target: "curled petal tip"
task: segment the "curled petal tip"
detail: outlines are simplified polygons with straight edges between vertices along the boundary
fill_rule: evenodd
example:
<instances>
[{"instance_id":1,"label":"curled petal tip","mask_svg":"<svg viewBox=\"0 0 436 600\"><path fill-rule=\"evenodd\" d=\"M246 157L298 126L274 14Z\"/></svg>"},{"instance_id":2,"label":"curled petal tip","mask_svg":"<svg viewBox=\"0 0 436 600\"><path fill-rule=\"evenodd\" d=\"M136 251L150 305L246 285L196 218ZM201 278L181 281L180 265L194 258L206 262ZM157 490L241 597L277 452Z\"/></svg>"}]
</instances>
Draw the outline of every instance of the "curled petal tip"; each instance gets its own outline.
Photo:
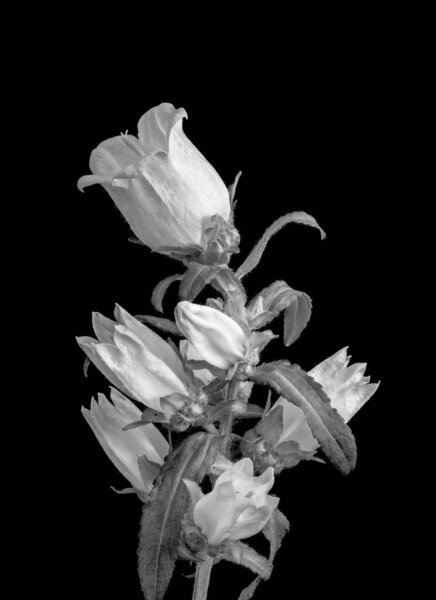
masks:
<instances>
[{"instance_id":1,"label":"curled petal tip","mask_svg":"<svg viewBox=\"0 0 436 600\"><path fill-rule=\"evenodd\" d=\"M79 191L83 192L85 188L95 184L111 184L113 177L109 176L91 175L86 175L79 178L77 182L77 187Z\"/></svg>"}]
</instances>

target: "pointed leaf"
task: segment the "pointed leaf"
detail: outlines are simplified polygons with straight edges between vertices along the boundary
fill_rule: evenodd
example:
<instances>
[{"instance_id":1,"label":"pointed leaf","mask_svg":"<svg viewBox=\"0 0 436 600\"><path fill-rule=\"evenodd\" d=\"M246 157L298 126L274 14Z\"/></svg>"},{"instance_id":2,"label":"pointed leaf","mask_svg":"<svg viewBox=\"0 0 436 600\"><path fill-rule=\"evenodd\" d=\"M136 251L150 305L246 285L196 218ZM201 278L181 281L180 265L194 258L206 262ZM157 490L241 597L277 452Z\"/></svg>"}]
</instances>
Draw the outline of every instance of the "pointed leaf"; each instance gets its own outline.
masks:
<instances>
[{"instance_id":1,"label":"pointed leaf","mask_svg":"<svg viewBox=\"0 0 436 600\"><path fill-rule=\"evenodd\" d=\"M178 328L175 322L165 318L146 315L135 315L136 319L148 325L151 325L161 330L166 332L177 336L182 337L182 334Z\"/></svg>"},{"instance_id":2,"label":"pointed leaf","mask_svg":"<svg viewBox=\"0 0 436 600\"><path fill-rule=\"evenodd\" d=\"M183 274L175 274L164 279L159 282L155 287L152 294L151 300L152 304L157 311L162 313L163 311L162 303L165 295L170 285L175 281L179 281L183 278Z\"/></svg>"},{"instance_id":3,"label":"pointed leaf","mask_svg":"<svg viewBox=\"0 0 436 600\"><path fill-rule=\"evenodd\" d=\"M310 297L303 292L297 292L290 298L290 303L285 310L284 319L284 333L283 338L285 346L289 346L297 340L310 319L312 307L312 303Z\"/></svg>"},{"instance_id":4,"label":"pointed leaf","mask_svg":"<svg viewBox=\"0 0 436 600\"><path fill-rule=\"evenodd\" d=\"M164 596L172 575L177 557L183 517L189 506L189 493L182 479L189 479L199 484L217 457L219 436L201 432L190 436L168 455L162 468L151 494L149 503L144 506L141 524L140 539L138 554L139 558L138 566L142 589L146 600L162 600Z\"/></svg>"},{"instance_id":5,"label":"pointed leaf","mask_svg":"<svg viewBox=\"0 0 436 600\"><path fill-rule=\"evenodd\" d=\"M252 378L256 382L268 385L289 401L302 409L313 434L320 444L324 453L331 463L344 474L348 474L355 466L356 458L356 447L353 435L343 419L331 405L330 401L320 385L315 382L309 375L296 365L290 365L286 360L262 365L255 369Z\"/></svg>"},{"instance_id":6,"label":"pointed leaf","mask_svg":"<svg viewBox=\"0 0 436 600\"><path fill-rule=\"evenodd\" d=\"M322 240L326 237L325 233L320 227L315 219L306 213L302 212L294 212L283 216L276 220L271 226L267 228L262 237L253 249L245 261L238 269L236 272L236 277L240 279L249 273L257 266L268 243L272 236L289 223L297 223L307 225L313 227L318 228L321 234Z\"/></svg>"}]
</instances>

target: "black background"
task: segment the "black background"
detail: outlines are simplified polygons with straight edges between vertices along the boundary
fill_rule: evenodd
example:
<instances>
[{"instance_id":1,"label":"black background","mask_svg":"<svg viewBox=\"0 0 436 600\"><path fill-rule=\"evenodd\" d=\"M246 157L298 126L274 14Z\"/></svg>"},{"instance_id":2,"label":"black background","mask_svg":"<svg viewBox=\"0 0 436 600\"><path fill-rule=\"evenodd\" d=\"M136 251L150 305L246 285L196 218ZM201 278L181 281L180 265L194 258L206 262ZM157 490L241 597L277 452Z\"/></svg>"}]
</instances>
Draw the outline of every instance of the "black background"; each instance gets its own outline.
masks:
<instances>
[{"instance_id":1,"label":"black background","mask_svg":"<svg viewBox=\"0 0 436 600\"><path fill-rule=\"evenodd\" d=\"M48 557L51 583L75 597L138 600L142 597L136 571L136 551L141 505L135 496L118 496L109 487L123 488L127 483L106 457L79 412L82 405L88 406L92 395L108 389L102 376L92 368L86 380L82 372L84 357L73 337L92 334L91 311L99 311L110 317L116 301L133 314L154 314L148 298L156 282L180 269L179 263L152 253L145 247L129 242L130 231L104 190L94 185L82 194L76 188L77 179L88 172L89 153L101 141L128 129L132 134L142 113L163 101L188 110L184 131L229 185L239 170L243 172L237 191L236 225L241 235L241 253L233 257L231 265L237 268L268 225L287 212L302 209L315 217L328 236L323 242L315 229L291 224L274 237L265 251L263 263L244 280L250 296L278 278L309 294L313 301L313 317L300 339L288 349L277 339L264 352L264 360L286 358L307 370L346 345L355 362L368 362L367 374L382 384L374 397L350 423L359 447L356 471L344 478L327 465L304 463L277 478L274 491L281 499L279 504L292 526L278 555L272 579L259 587L256 599L269 598L281 589L285 597L316 597L321 593L343 598L373 591L391 593L396 582L396 556L404 551L404 517L399 515L398 436L406 400L394 387L399 367L393 355L398 350L394 332L398 318L395 291L399 281L398 268L401 240L395 224L394 204L407 195L408 177L402 161L407 125L401 122L404 106L401 102L403 57L389 47L378 53L371 44L350 46L351 34L345 46L334 40L313 49L308 41L294 53L286 45L253 54L243 45L234 56L220 56L206 67L197 54L173 52L171 61L159 50L130 53L122 35L124 53L109 52L103 42L75 42L74 51L55 44L47 57L50 86L42 104L50 130L50 190L42 213L47 230L41 288L50 290L45 306L51 317L52 365L55 410L50 410L49 446L63 449L53 453L49 503L49 529L58 537ZM253 576L248 571L223 563L214 570L210 598L235 598ZM167 598L190 598L193 568L187 562L178 566ZM165 303L168 317L177 298L170 292ZM61 48L62 69L56 67L54 48ZM278 318L272 328L280 334L282 323Z\"/></svg>"}]
</instances>

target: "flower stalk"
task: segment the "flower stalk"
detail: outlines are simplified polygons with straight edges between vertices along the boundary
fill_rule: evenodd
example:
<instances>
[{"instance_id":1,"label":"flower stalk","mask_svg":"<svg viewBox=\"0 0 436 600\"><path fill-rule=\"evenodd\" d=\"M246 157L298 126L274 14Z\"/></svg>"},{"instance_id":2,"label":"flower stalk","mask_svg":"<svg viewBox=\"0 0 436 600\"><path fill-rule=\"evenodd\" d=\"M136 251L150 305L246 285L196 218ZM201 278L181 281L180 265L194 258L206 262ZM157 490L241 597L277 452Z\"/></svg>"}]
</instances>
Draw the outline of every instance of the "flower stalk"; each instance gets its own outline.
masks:
<instances>
[{"instance_id":1,"label":"flower stalk","mask_svg":"<svg viewBox=\"0 0 436 600\"><path fill-rule=\"evenodd\" d=\"M214 560L212 557L208 556L201 562L197 563L194 587L193 593L192 600L206 600L210 581L211 572Z\"/></svg>"}]
</instances>

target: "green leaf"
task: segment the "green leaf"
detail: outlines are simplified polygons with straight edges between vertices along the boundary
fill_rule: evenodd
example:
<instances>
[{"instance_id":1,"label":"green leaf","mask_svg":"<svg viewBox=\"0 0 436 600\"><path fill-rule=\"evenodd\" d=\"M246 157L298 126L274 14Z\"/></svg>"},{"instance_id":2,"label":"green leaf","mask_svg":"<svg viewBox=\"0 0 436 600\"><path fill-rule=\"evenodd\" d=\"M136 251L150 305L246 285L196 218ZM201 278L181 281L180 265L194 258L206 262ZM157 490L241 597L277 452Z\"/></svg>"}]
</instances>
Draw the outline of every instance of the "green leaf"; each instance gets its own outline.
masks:
<instances>
[{"instance_id":1,"label":"green leaf","mask_svg":"<svg viewBox=\"0 0 436 600\"><path fill-rule=\"evenodd\" d=\"M152 294L151 300L152 304L157 311L162 313L163 311L162 303L169 286L175 281L179 281L183 278L183 274L176 274L168 277L160 281L155 287Z\"/></svg>"},{"instance_id":2,"label":"green leaf","mask_svg":"<svg viewBox=\"0 0 436 600\"><path fill-rule=\"evenodd\" d=\"M161 330L179 337L182 337L182 334L178 328L176 323L167 318L157 317L146 315L135 315L136 319L148 325L151 325Z\"/></svg>"},{"instance_id":3,"label":"green leaf","mask_svg":"<svg viewBox=\"0 0 436 600\"><path fill-rule=\"evenodd\" d=\"M201 432L187 438L167 456L150 497L150 501L144 506L142 519L138 554L139 560L138 564L141 586L146 600L162 600L172 576L177 557L183 517L189 506L189 493L182 479L191 479L199 484L217 457L219 436Z\"/></svg>"},{"instance_id":4,"label":"green leaf","mask_svg":"<svg viewBox=\"0 0 436 600\"><path fill-rule=\"evenodd\" d=\"M179 296L181 300L185 300L194 301L195 299L202 290L210 281L214 274L214 268L204 264L192 263L189 266L182 280L179 290Z\"/></svg>"},{"instance_id":5,"label":"green leaf","mask_svg":"<svg viewBox=\"0 0 436 600\"><path fill-rule=\"evenodd\" d=\"M315 382L306 372L296 365L292 365L285 360L273 363L261 365L255 369L251 379L257 382L266 385L272 388L285 398L303 410L309 426L314 436L319 442L324 453L331 463L344 474L348 474L354 467L356 462L356 447L354 438L350 429L343 419L331 405L330 401L320 385Z\"/></svg>"},{"instance_id":6,"label":"green leaf","mask_svg":"<svg viewBox=\"0 0 436 600\"><path fill-rule=\"evenodd\" d=\"M294 294L291 296L289 304L285 310L284 319L284 333L283 338L285 346L289 346L297 340L310 319L312 308L312 303L310 298L307 294L293 290Z\"/></svg>"},{"instance_id":7,"label":"green leaf","mask_svg":"<svg viewBox=\"0 0 436 600\"><path fill-rule=\"evenodd\" d=\"M294 212L283 216L278 219L270 226L266 230L261 238L242 265L236 270L236 276L240 279L242 278L254 269L258 264L269 241L273 235L279 231L286 225L290 223L297 223L307 225L319 229L323 240L326 236L325 232L320 227L315 219L306 213L302 212Z\"/></svg>"}]
</instances>

